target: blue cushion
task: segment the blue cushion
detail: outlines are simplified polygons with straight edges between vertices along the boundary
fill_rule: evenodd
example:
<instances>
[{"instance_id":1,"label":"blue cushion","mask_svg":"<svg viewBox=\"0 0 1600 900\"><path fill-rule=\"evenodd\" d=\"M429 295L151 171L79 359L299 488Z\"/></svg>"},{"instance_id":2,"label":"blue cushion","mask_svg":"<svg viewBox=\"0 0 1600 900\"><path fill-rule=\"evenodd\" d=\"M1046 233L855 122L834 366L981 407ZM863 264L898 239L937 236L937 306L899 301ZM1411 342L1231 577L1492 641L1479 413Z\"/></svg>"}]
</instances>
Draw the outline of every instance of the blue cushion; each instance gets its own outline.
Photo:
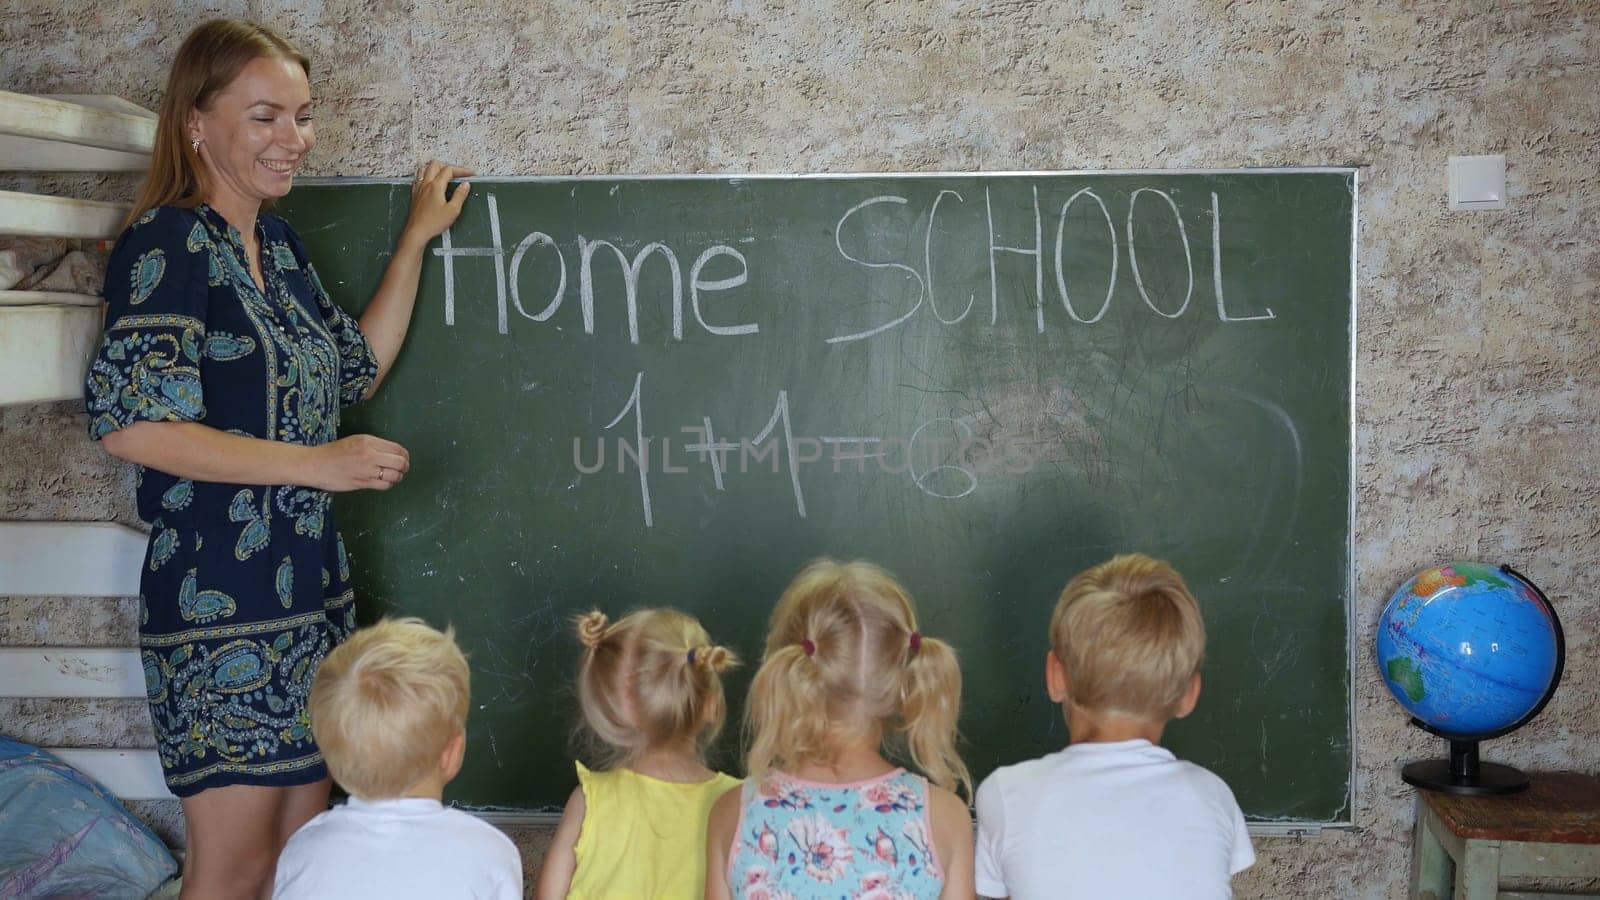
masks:
<instances>
[{"instance_id":1,"label":"blue cushion","mask_svg":"<svg viewBox=\"0 0 1600 900\"><path fill-rule=\"evenodd\" d=\"M140 898L146 896L174 875L178 866L162 842L129 812L104 788L39 748L0 736L0 899L71 896Z\"/></svg>"}]
</instances>

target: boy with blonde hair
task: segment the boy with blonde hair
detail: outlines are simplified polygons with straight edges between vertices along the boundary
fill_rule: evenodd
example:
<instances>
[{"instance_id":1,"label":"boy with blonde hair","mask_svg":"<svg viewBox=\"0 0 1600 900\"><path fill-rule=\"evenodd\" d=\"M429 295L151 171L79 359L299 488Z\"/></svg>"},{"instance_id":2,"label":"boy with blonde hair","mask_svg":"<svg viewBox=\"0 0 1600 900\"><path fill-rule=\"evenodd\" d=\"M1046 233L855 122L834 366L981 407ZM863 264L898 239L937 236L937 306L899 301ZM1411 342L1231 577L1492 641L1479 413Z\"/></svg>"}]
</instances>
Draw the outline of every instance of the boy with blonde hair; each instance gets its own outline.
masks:
<instances>
[{"instance_id":1,"label":"boy with blonde hair","mask_svg":"<svg viewBox=\"0 0 1600 900\"><path fill-rule=\"evenodd\" d=\"M464 755L470 672L451 630L441 633L416 618L383 621L359 631L322 661L315 677L309 703L312 729L334 779L350 794L348 802L318 815L292 835L279 859L273 897L416 898L465 897L519 900L523 895L520 855L511 841L494 827L466 813L442 806L442 789L459 771Z\"/></svg>"},{"instance_id":2,"label":"boy with blonde hair","mask_svg":"<svg viewBox=\"0 0 1600 900\"><path fill-rule=\"evenodd\" d=\"M1119 556L1079 574L1066 585L1052 615L1045 677L1051 700L1061 704L1072 741L1064 750L993 772L977 792L976 887L984 897L1035 898L1229 898L1231 876L1252 865L1254 856L1243 816L1227 784L1203 767L1177 759L1159 743L1166 722L1192 713L1200 693L1205 631L1196 600L1172 566L1141 554Z\"/></svg>"}]
</instances>

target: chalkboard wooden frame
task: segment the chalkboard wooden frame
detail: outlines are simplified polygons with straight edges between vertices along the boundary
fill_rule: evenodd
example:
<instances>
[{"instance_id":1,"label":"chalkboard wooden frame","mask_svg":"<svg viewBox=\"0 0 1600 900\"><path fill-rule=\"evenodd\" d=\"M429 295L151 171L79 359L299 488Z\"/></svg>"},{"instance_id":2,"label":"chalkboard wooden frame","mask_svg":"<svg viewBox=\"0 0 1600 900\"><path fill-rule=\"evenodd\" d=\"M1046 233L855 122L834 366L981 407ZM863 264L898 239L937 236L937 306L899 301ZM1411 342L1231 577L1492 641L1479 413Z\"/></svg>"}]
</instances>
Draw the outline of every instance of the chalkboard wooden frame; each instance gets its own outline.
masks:
<instances>
[{"instance_id":1,"label":"chalkboard wooden frame","mask_svg":"<svg viewBox=\"0 0 1600 900\"><path fill-rule=\"evenodd\" d=\"M983 173L891 173L611 176L549 176L481 177L468 180L484 185L618 183L729 182L733 183L770 181L875 182L896 181L923 182L933 179L976 179L986 181L1023 178L1056 179L1071 177L1098 179L1129 176L1138 178L1211 176L1336 175L1349 180L1349 231L1348 318L1349 344L1346 422L1348 426L1345 474L1349 488L1345 520L1343 608L1346 715L1344 740L1349 762L1345 777L1344 803L1334 816L1252 821L1252 828L1264 834L1279 831L1298 833L1321 826L1347 827L1354 789L1354 691L1348 687L1356 662L1352 616L1354 589L1354 439L1355 327L1357 304L1357 258L1359 170L1348 167L1267 167L1251 168L1009 172ZM406 180L373 178L301 179L302 186L338 188L359 185L407 185ZM553 807L546 806L547 812L485 812L501 821L546 821L554 817ZM312 257L327 278L330 269L313 245ZM363 303L364 296L340 296L341 302ZM480 189L476 189L473 201L481 204ZM391 218L405 211L389 209ZM291 222L298 220L294 211L288 211ZM285 209L295 206L293 194ZM424 272L425 283L434 272Z\"/></svg>"}]
</instances>

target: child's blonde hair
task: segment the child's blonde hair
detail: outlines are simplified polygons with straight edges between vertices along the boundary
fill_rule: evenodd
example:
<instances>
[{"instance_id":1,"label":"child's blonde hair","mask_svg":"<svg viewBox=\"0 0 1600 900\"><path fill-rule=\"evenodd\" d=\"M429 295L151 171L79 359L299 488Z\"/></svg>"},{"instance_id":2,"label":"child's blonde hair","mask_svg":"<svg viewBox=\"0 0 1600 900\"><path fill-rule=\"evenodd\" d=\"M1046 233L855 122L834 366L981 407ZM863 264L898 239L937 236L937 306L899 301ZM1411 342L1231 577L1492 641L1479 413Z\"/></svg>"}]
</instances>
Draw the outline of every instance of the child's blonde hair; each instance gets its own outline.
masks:
<instances>
[{"instance_id":1,"label":"child's blonde hair","mask_svg":"<svg viewBox=\"0 0 1600 900\"><path fill-rule=\"evenodd\" d=\"M696 751L702 755L724 725L726 710L720 674L738 664L737 656L725 647L715 645L695 618L672 608L636 610L613 623L597 609L575 619L578 636L585 648L580 663L576 689L582 717L582 733L591 738L597 765L605 769L619 765L646 749L693 739Z\"/></svg>"},{"instance_id":2,"label":"child's blonde hair","mask_svg":"<svg viewBox=\"0 0 1600 900\"><path fill-rule=\"evenodd\" d=\"M1078 574L1067 584L1055 608L1050 625L1051 648L1064 667L1072 702L1090 712L1122 715L1162 722L1170 719L1203 661L1206 635L1198 604L1179 573L1168 563L1140 554L1120 555Z\"/></svg>"},{"instance_id":3,"label":"child's blonde hair","mask_svg":"<svg viewBox=\"0 0 1600 900\"><path fill-rule=\"evenodd\" d=\"M955 652L947 643L920 634L910 594L886 571L870 562L820 559L807 564L786 588L772 614L763 662L751 685L745 711L748 774L757 778L770 767L790 767L803 760L831 761L835 741L849 738L874 725L882 725L886 735L903 739L912 761L935 784L953 790L959 786L971 794L970 775L956 748L961 676Z\"/></svg>"},{"instance_id":4,"label":"child's blonde hair","mask_svg":"<svg viewBox=\"0 0 1600 900\"><path fill-rule=\"evenodd\" d=\"M350 793L364 800L400 797L438 765L447 745L465 728L470 696L470 673L466 659L455 642L453 628L441 633L418 618L386 619L355 633L322 662L315 676L309 702L312 730L333 778Z\"/></svg>"}]
</instances>

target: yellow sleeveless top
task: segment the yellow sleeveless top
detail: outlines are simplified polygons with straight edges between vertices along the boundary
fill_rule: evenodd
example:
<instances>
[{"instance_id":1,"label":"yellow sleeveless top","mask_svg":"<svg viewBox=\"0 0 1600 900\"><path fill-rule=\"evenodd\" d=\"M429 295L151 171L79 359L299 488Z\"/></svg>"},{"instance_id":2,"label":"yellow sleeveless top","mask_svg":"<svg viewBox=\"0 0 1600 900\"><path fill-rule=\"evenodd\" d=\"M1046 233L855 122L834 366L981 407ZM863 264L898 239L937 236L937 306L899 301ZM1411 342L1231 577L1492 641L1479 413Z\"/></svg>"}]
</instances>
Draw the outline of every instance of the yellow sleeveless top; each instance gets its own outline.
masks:
<instances>
[{"instance_id":1,"label":"yellow sleeveless top","mask_svg":"<svg viewBox=\"0 0 1600 900\"><path fill-rule=\"evenodd\" d=\"M726 791L740 784L740 780L721 773L697 783L668 782L622 768L596 773L577 762L577 773L584 796L585 813L575 850L577 864L568 895L569 900L661 898L700 900L704 894L707 820L711 806Z\"/></svg>"}]
</instances>

